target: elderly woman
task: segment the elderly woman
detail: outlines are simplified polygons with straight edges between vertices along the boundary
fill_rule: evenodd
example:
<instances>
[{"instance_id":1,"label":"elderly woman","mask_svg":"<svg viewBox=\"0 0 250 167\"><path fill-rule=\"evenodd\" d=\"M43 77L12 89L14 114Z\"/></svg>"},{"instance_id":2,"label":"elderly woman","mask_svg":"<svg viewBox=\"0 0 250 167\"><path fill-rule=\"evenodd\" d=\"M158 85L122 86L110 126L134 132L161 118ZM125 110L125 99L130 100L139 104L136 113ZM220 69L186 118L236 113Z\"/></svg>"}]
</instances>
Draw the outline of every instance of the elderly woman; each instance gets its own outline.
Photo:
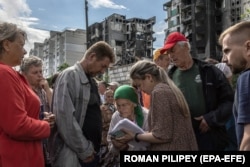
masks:
<instances>
[{"instance_id":1,"label":"elderly woman","mask_svg":"<svg viewBox=\"0 0 250 167\"><path fill-rule=\"evenodd\" d=\"M40 118L41 119L43 119L45 114L50 114L51 116L51 121L55 122L55 115L50 112L52 97L52 90L49 86L48 82L47 81L43 76L42 71L42 60L38 57L34 56L24 57L20 66L20 70L22 75L25 77L33 91L36 93L39 98L41 103ZM50 158L49 156L47 139L43 140L43 148L46 167L50 167Z\"/></svg>"},{"instance_id":2,"label":"elderly woman","mask_svg":"<svg viewBox=\"0 0 250 167\"><path fill-rule=\"evenodd\" d=\"M137 92L135 88L131 86L127 85L123 85L119 87L118 87L115 92L114 97L117 110L112 116L111 122L110 123L109 130L108 134L110 134L110 133L117 123L125 118L126 118L138 125L139 127L145 131L149 130L148 129L148 125L147 121L148 113L147 109L142 107L139 102ZM110 152L106 156L104 164L102 164L102 166L106 166L111 165L112 162L112 166L119 166L119 151L122 150L144 150L147 148L145 147L136 147L131 145L127 143L123 143L118 140L118 138L110 137L112 136L108 135L107 140L108 140L109 144Z\"/></svg>"},{"instance_id":3,"label":"elderly woman","mask_svg":"<svg viewBox=\"0 0 250 167\"><path fill-rule=\"evenodd\" d=\"M148 130L148 125L147 120L148 112L146 108L141 107L141 106L138 99L137 91L132 86L126 85L122 85L124 86L121 86L116 90L114 95L115 103L117 110L112 116L111 123L110 122L109 132L111 132L111 131L118 122L124 118L126 118L133 122L146 131ZM115 146L114 147L120 150L124 150L128 149L129 146L126 142L125 144L121 143L115 139L113 139L111 143ZM135 149L141 149L139 148L132 148Z\"/></svg>"},{"instance_id":4,"label":"elderly woman","mask_svg":"<svg viewBox=\"0 0 250 167\"><path fill-rule=\"evenodd\" d=\"M22 59L26 53L24 46L26 37L26 33L20 29L15 24L7 23L0 23L0 79L0 96L1 94L0 106L0 166L5 167L12 167L16 166L21 167L44 167L44 161L42 147L42 139L49 137L50 133L50 127L49 118L46 116L43 120L39 120L40 105L40 101L36 94L32 90L24 77L12 68L13 67L21 64Z\"/></svg>"}]
</instances>

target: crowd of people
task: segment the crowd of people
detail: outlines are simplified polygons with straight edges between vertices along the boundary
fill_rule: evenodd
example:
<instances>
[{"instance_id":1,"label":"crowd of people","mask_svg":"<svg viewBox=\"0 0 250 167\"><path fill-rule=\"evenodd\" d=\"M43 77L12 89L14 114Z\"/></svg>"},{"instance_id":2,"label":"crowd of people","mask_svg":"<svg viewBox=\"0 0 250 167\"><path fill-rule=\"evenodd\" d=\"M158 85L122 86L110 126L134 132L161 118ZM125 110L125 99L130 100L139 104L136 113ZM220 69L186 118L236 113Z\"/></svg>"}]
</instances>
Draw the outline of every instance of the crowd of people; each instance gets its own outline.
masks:
<instances>
[{"instance_id":1,"label":"crowd of people","mask_svg":"<svg viewBox=\"0 0 250 167\"><path fill-rule=\"evenodd\" d=\"M173 32L168 35L162 48L155 49L153 60L140 60L133 64L129 72L131 83L123 84L116 82L97 81L95 77L104 73L115 60L115 56L112 47L104 41L97 42L88 48L81 59L72 66L53 76L52 85L42 76L42 60L36 56L23 57L26 53L24 47L27 37L27 33L12 23L0 23L0 113L0 167L120 167L120 151L237 151L250 150L250 116L247 112L250 104L249 94L250 62L250 21L243 21L226 29L217 40L222 47L222 60L209 59L201 60L191 53L191 47L189 41L182 33ZM123 126L115 132L113 131L126 120L132 126ZM238 76L236 87L234 89L232 77L237 74ZM20 66L20 71L15 71L14 66Z\"/></svg>"}]
</instances>

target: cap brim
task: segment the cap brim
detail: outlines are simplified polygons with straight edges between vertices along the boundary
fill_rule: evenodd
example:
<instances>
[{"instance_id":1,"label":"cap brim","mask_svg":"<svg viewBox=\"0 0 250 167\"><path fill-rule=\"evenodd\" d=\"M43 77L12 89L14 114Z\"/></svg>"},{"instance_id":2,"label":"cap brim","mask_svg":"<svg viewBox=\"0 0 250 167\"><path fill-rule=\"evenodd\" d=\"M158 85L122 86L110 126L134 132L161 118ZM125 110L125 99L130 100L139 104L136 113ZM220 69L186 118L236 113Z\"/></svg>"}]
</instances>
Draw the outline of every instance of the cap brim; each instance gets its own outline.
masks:
<instances>
[{"instance_id":1,"label":"cap brim","mask_svg":"<svg viewBox=\"0 0 250 167\"><path fill-rule=\"evenodd\" d=\"M164 53L175 45L175 43L170 43L172 44L166 44L160 51L161 55L162 54Z\"/></svg>"}]
</instances>

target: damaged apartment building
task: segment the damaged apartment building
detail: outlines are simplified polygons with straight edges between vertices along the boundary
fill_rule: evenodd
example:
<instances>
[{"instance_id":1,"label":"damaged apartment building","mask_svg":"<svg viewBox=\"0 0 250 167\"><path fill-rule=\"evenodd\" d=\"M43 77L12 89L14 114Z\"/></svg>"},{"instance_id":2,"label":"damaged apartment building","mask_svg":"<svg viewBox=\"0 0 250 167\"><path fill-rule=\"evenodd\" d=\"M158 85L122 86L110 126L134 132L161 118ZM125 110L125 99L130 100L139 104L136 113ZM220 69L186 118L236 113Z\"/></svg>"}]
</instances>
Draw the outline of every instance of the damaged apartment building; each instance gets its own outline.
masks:
<instances>
[{"instance_id":1,"label":"damaged apartment building","mask_svg":"<svg viewBox=\"0 0 250 167\"><path fill-rule=\"evenodd\" d=\"M153 37L153 26L155 23L156 18L154 17L148 19L136 18L126 19L126 16L118 14L113 14L103 19L105 20L99 23L95 23L89 26L87 31L88 33L88 45L91 45L96 42L101 40L105 41L111 45L114 49L116 56L116 60L117 60L115 65L123 65L130 64L137 61L138 59L147 58L152 58L153 50L153 42L156 40Z\"/></svg>"},{"instance_id":2,"label":"damaged apartment building","mask_svg":"<svg viewBox=\"0 0 250 167\"><path fill-rule=\"evenodd\" d=\"M126 16L118 14L113 14L103 19L105 20L99 23L95 23L89 26L87 31L88 38L87 36L88 46L89 46L96 42L101 40L105 41L111 45L114 50L116 57L116 61L106 74L109 77L108 80L113 81L117 81L121 83L127 83L129 79L128 75L128 71L132 63L142 59L152 59L153 51L153 43L156 39L153 36L154 32L153 31L153 26L156 20L156 17L148 18L150 19L134 18L126 19Z\"/></svg>"},{"instance_id":3,"label":"damaged apartment building","mask_svg":"<svg viewBox=\"0 0 250 167\"><path fill-rule=\"evenodd\" d=\"M116 61L105 74L105 80L112 81L117 81L121 83L129 83L128 72L132 64L138 60L143 59L148 59L152 60L153 50L153 42L155 41L153 27L157 17L152 17L147 19L137 18L131 18L127 19L126 16L118 14L112 14L100 22L88 26L87 30L75 29L77 30L65 30L61 32L51 31L49 38L44 40L44 43L35 43L33 50L29 53L41 57L44 63L43 71L46 78L57 72L57 68L64 63L72 65L81 58L83 54L89 46L98 41L102 40L108 42L114 50L116 57ZM174 31L182 32L188 38L191 45L191 55L200 59L204 59L208 57L214 58L220 60L222 56L221 48L218 44L218 38L222 31L228 27L243 20L249 20L250 16L250 0L166 0L162 7L167 16L165 20L167 24L165 31L165 36Z\"/></svg>"},{"instance_id":4,"label":"damaged apartment building","mask_svg":"<svg viewBox=\"0 0 250 167\"><path fill-rule=\"evenodd\" d=\"M128 71L132 63L133 63L141 59L152 59L153 51L153 42L156 40L153 36L153 26L157 18L153 17L148 19L134 18L126 19L126 16L116 14L112 14L104 19L104 21L90 25L87 30L83 30L79 29L73 30L66 29L62 32L50 31L50 38L45 39L43 43L35 43L33 48L29 54L39 56L43 61L43 72L45 77L49 77L53 74L57 72L57 68L64 63L66 63L71 66L77 61L80 60L87 48L98 41L105 41L111 45L114 50L116 57L116 63L104 74L110 78L105 80L113 81L117 81L121 83L127 83L129 79L128 76Z\"/></svg>"},{"instance_id":5,"label":"damaged apartment building","mask_svg":"<svg viewBox=\"0 0 250 167\"><path fill-rule=\"evenodd\" d=\"M168 27L165 31L166 36L173 31L177 31L182 33L188 38L191 45L191 52L192 56L197 58L204 59L207 57L216 58L214 59L220 60L222 56L221 49L217 41L219 36L223 30L232 25L240 21L249 17L248 15L243 18L243 15L249 7L249 0L172 0L163 4L163 10L167 12L167 16L166 20Z\"/></svg>"}]
</instances>

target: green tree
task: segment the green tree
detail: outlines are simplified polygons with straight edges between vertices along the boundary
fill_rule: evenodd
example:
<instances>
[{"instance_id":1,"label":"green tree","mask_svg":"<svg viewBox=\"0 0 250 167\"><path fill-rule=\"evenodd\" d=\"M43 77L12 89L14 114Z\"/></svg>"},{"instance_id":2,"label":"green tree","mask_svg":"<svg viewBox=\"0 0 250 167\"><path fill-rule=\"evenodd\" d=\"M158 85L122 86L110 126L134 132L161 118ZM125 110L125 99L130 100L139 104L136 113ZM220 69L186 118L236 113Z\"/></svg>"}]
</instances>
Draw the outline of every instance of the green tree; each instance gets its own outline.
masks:
<instances>
[{"instance_id":1,"label":"green tree","mask_svg":"<svg viewBox=\"0 0 250 167\"><path fill-rule=\"evenodd\" d=\"M241 15L241 19L249 18L250 16L250 9L248 8L244 11L246 12Z\"/></svg>"},{"instance_id":2,"label":"green tree","mask_svg":"<svg viewBox=\"0 0 250 167\"><path fill-rule=\"evenodd\" d=\"M61 64L61 65L57 67L57 70L60 72L69 67L69 64L65 63Z\"/></svg>"}]
</instances>

